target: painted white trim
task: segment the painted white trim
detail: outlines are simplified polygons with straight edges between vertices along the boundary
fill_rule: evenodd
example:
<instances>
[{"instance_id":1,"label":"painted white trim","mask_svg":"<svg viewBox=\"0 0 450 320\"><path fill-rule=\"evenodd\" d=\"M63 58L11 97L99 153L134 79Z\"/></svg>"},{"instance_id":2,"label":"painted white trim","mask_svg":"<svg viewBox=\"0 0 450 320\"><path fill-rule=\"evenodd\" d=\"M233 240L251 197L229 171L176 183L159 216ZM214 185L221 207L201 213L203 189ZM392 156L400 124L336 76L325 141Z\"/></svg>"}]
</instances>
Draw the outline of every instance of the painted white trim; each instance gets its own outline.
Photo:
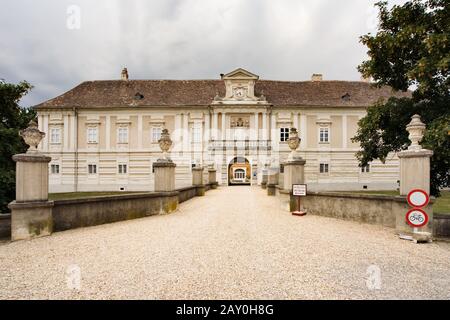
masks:
<instances>
[{"instance_id":1,"label":"painted white trim","mask_svg":"<svg viewBox=\"0 0 450 320\"><path fill-rule=\"evenodd\" d=\"M111 137L111 119L109 115L106 116L105 125L105 129L106 133L105 135L106 141L105 145L107 150L110 150L111 146Z\"/></svg>"},{"instance_id":2,"label":"painted white trim","mask_svg":"<svg viewBox=\"0 0 450 320\"><path fill-rule=\"evenodd\" d=\"M224 112L222 112L222 116L221 123L222 121L221 132L221 136L222 138L220 139L225 140L226 138L226 113Z\"/></svg>"},{"instance_id":3,"label":"painted white trim","mask_svg":"<svg viewBox=\"0 0 450 320\"><path fill-rule=\"evenodd\" d=\"M267 140L267 133L268 129L267 122L267 112L263 111L262 115L262 119L263 129L262 138L263 140Z\"/></svg>"},{"instance_id":4,"label":"painted white trim","mask_svg":"<svg viewBox=\"0 0 450 320\"><path fill-rule=\"evenodd\" d=\"M68 150L69 146L69 115L64 115L64 119L63 130L64 130L63 135L63 150L66 151Z\"/></svg>"},{"instance_id":5,"label":"painted white trim","mask_svg":"<svg viewBox=\"0 0 450 320\"><path fill-rule=\"evenodd\" d=\"M348 138L347 118L347 115L343 115L342 118L342 135L343 143L342 147L345 149L347 148L348 142L347 140Z\"/></svg>"},{"instance_id":6,"label":"painted white trim","mask_svg":"<svg viewBox=\"0 0 450 320\"><path fill-rule=\"evenodd\" d=\"M143 138L143 122L142 115L138 115L138 129L137 133L138 143L138 148L142 148Z\"/></svg>"},{"instance_id":7,"label":"painted white trim","mask_svg":"<svg viewBox=\"0 0 450 320\"><path fill-rule=\"evenodd\" d=\"M213 114L213 139L216 140L218 139L218 114L219 113L215 112Z\"/></svg>"},{"instance_id":8,"label":"painted white trim","mask_svg":"<svg viewBox=\"0 0 450 320\"><path fill-rule=\"evenodd\" d=\"M48 150L49 140L50 138L48 122L49 118L49 115L45 115L44 117L43 115L43 129L42 131L46 133L46 135L43 140L43 148L44 150Z\"/></svg>"}]
</instances>

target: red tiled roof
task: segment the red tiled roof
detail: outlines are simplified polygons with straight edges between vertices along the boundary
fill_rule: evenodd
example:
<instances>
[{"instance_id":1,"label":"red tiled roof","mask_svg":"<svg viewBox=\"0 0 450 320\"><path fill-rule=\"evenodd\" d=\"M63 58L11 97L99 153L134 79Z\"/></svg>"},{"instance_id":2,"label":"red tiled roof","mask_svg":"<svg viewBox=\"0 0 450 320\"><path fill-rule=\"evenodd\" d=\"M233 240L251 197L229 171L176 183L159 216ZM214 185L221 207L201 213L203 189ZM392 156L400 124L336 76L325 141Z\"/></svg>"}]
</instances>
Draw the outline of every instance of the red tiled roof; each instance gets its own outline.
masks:
<instances>
[{"instance_id":1,"label":"red tiled roof","mask_svg":"<svg viewBox=\"0 0 450 320\"><path fill-rule=\"evenodd\" d=\"M39 104L34 108L68 108L75 107L88 108L142 106L206 106L211 104L217 92L221 96L225 96L225 86L222 80L108 80L104 81L87 81L59 96ZM355 106L364 107L372 104L381 98L388 98L392 96L409 96L410 92L394 92L387 86L377 88L367 82L347 81L299 81L284 81L260 80L255 83L255 95L259 96L262 92L266 97L268 102L276 106ZM134 98L137 93L142 95L141 99ZM349 97L343 98L348 93Z\"/></svg>"}]
</instances>

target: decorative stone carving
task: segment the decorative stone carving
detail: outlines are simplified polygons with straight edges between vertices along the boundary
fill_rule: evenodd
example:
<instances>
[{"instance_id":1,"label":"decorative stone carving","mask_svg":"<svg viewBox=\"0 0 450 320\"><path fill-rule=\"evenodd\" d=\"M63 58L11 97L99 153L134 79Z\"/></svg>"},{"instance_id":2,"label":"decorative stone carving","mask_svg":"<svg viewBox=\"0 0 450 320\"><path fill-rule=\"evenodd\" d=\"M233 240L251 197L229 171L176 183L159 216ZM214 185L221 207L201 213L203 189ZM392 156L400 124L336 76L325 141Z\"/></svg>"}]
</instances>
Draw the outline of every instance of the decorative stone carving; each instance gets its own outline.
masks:
<instances>
[{"instance_id":1,"label":"decorative stone carving","mask_svg":"<svg viewBox=\"0 0 450 320\"><path fill-rule=\"evenodd\" d=\"M291 150L291 152L288 157L288 161L291 161L296 160L302 158L298 155L297 150L297 149L299 146L301 139L300 139L296 128L291 128L289 133L288 144L288 145Z\"/></svg>"},{"instance_id":2,"label":"decorative stone carving","mask_svg":"<svg viewBox=\"0 0 450 320\"><path fill-rule=\"evenodd\" d=\"M242 100L246 98L248 95L248 88L244 86L238 86L233 88L233 97L238 100Z\"/></svg>"},{"instance_id":3,"label":"decorative stone carving","mask_svg":"<svg viewBox=\"0 0 450 320\"><path fill-rule=\"evenodd\" d=\"M29 122L29 126L25 129L19 131L19 135L23 138L25 142L29 147L27 151L27 153L36 153L38 152L37 147L41 141L45 136L45 133L40 131L37 124L34 120L33 120Z\"/></svg>"},{"instance_id":4,"label":"decorative stone carving","mask_svg":"<svg viewBox=\"0 0 450 320\"><path fill-rule=\"evenodd\" d=\"M214 98L214 101L221 101L222 99L219 94L219 91L216 91L216 94Z\"/></svg>"},{"instance_id":5,"label":"decorative stone carving","mask_svg":"<svg viewBox=\"0 0 450 320\"><path fill-rule=\"evenodd\" d=\"M408 137L411 142L411 145L407 148L410 150L421 150L422 148L419 142L422 140L425 129L426 128L425 124L421 122L420 115L414 114L411 121L406 127L406 129L409 133L409 137Z\"/></svg>"},{"instance_id":6,"label":"decorative stone carving","mask_svg":"<svg viewBox=\"0 0 450 320\"><path fill-rule=\"evenodd\" d=\"M162 149L163 159L161 160L170 161L171 161L168 155L168 152L173 143L170 137L170 135L167 129L163 129L161 134L161 138L158 141L161 151Z\"/></svg>"}]
</instances>

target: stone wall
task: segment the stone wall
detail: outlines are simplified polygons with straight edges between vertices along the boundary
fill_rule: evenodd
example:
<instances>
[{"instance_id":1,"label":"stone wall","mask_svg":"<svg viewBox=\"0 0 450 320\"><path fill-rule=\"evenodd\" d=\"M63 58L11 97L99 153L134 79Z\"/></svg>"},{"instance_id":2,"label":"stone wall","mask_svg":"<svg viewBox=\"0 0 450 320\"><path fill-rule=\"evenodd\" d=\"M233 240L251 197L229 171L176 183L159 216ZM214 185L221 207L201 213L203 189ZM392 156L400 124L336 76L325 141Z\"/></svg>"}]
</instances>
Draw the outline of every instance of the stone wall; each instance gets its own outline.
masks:
<instances>
[{"instance_id":1,"label":"stone wall","mask_svg":"<svg viewBox=\"0 0 450 320\"><path fill-rule=\"evenodd\" d=\"M178 206L178 192L157 192L137 194L106 196L94 197L90 198L62 200L54 201L54 206L52 211L54 226L54 231L60 231L77 228L97 225L149 216L153 215L169 213L175 211Z\"/></svg>"},{"instance_id":2,"label":"stone wall","mask_svg":"<svg viewBox=\"0 0 450 320\"><path fill-rule=\"evenodd\" d=\"M203 186L192 186L178 189L172 192L153 192L134 194L130 194L107 196L102 196L79 199L56 200L52 209L54 231L62 231L70 229L92 226L155 215L170 213L177 209L178 204L195 197L200 193L198 189L209 190L213 188L212 184L207 184ZM0 214L0 239L10 238L11 234L11 214Z\"/></svg>"},{"instance_id":3,"label":"stone wall","mask_svg":"<svg viewBox=\"0 0 450 320\"><path fill-rule=\"evenodd\" d=\"M413 230L407 223L405 217L407 212L410 208L405 197L401 196L370 195L364 194L353 194L337 192L308 192L307 197L301 197L301 207L307 210L307 214L317 215L365 223L381 225L386 227L395 228L397 232L408 233ZM277 189L277 193L281 199L281 204L284 209L291 211L296 207L296 199L290 195L290 193L283 190ZM433 224L432 202L424 209L430 217L429 224L420 231L433 232L432 228Z\"/></svg>"},{"instance_id":4,"label":"stone wall","mask_svg":"<svg viewBox=\"0 0 450 320\"><path fill-rule=\"evenodd\" d=\"M450 238L450 214L444 215L446 214L435 214L433 218L434 218L433 223L433 235L437 237L443 237Z\"/></svg>"},{"instance_id":5,"label":"stone wall","mask_svg":"<svg viewBox=\"0 0 450 320\"><path fill-rule=\"evenodd\" d=\"M0 239L6 238L10 238L11 234L11 214L0 214Z\"/></svg>"}]
</instances>

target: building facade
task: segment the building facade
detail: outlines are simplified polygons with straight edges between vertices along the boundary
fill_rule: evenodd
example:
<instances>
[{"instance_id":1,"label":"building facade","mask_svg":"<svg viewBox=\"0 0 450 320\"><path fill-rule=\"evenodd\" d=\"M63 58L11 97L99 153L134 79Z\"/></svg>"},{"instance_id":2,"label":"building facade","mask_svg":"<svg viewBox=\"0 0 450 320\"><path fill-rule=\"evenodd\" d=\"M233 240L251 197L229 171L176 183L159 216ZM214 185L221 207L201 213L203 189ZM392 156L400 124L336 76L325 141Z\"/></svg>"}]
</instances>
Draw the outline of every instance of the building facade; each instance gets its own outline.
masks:
<instances>
[{"instance_id":1,"label":"building facade","mask_svg":"<svg viewBox=\"0 0 450 320\"><path fill-rule=\"evenodd\" d=\"M360 168L354 154L359 150L359 145L351 140L358 128L358 122L366 113L366 108L378 100L401 95L386 87L377 88L365 81L323 81L321 75L313 75L311 81L281 81L259 80L258 76L241 68L220 76L221 80L128 80L128 72L124 69L121 80L88 81L57 97L37 105L39 129L47 133L39 147L41 151L52 157L49 180L51 192L96 191L141 191L152 190L154 185L152 165L161 155L158 141L163 127L168 129L174 142L170 156L176 164L176 187L191 185L191 169L193 165L216 166L219 184L260 184L263 168L279 167L287 157L290 151L286 141L291 127L298 128L301 137L300 154L306 160L305 177L310 190L394 189L398 187L399 171L398 158L393 154L383 163L375 161L366 167Z\"/></svg>"}]
</instances>

